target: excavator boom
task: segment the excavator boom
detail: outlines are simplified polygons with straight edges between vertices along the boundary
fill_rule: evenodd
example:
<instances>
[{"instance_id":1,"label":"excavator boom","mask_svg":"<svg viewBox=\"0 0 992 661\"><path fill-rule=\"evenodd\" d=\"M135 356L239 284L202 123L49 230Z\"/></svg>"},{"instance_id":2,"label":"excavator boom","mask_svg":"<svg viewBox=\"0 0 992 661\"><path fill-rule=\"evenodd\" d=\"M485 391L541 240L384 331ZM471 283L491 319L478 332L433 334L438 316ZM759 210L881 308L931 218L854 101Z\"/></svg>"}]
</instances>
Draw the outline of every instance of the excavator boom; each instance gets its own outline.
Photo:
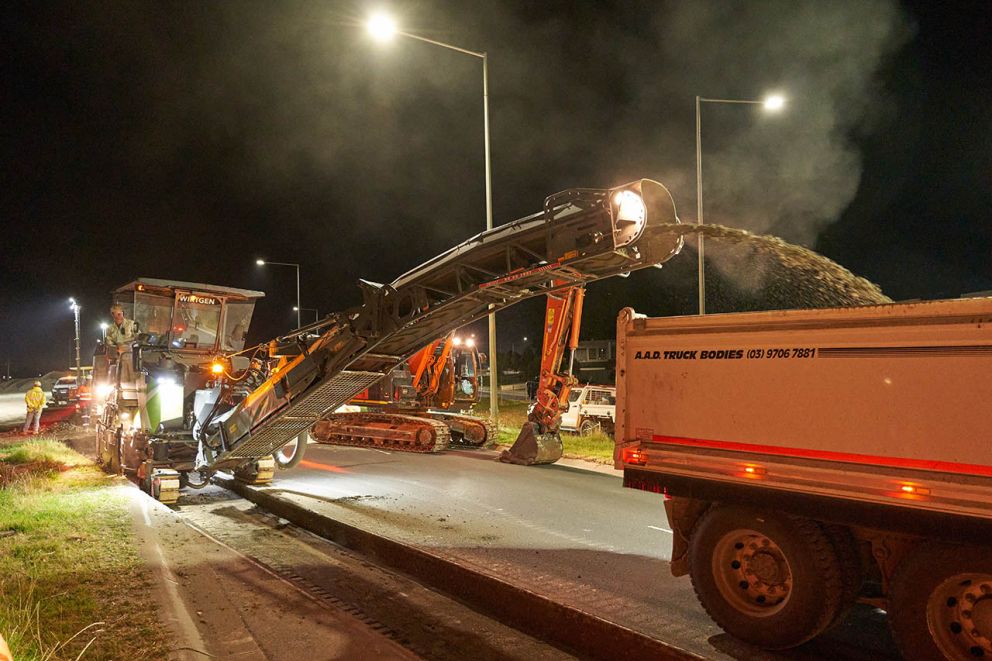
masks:
<instances>
[{"instance_id":1,"label":"excavator boom","mask_svg":"<svg viewBox=\"0 0 992 661\"><path fill-rule=\"evenodd\" d=\"M266 457L313 425L324 413L349 400L428 343L450 331L528 298L665 262L681 250L682 236L670 226L678 222L672 197L662 184L645 179L610 189L569 189L546 199L543 211L479 234L385 285L361 281L363 305L331 316L279 339L276 346L289 357L285 364L233 408L211 420L199 441L197 468L201 470L235 467Z\"/></svg>"},{"instance_id":2,"label":"excavator boom","mask_svg":"<svg viewBox=\"0 0 992 661\"><path fill-rule=\"evenodd\" d=\"M500 461L525 465L555 463L562 455L563 449L559 431L562 409L566 408L570 391L577 381L572 372L574 353L578 343L585 290L583 286L569 286L565 283L558 283L567 288L547 295L540 374L535 403L528 415L528 420L522 427L512 447L501 454ZM566 346L570 351L569 365L566 372L562 372L561 366Z\"/></svg>"}]
</instances>

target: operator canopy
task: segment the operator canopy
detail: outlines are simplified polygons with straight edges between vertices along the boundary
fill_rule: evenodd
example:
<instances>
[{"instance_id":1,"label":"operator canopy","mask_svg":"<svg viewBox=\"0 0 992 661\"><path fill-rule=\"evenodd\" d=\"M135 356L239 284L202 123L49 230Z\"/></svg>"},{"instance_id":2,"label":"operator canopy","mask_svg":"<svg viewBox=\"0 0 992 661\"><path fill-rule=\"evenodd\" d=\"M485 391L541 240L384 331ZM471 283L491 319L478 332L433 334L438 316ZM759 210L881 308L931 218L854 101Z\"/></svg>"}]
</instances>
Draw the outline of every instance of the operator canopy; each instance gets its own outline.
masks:
<instances>
[{"instance_id":1,"label":"operator canopy","mask_svg":"<svg viewBox=\"0 0 992 661\"><path fill-rule=\"evenodd\" d=\"M166 347L174 351L187 351L209 353L239 351L244 348L248 330L256 301L264 296L264 292L223 286L155 278L139 278L113 290L113 302L122 306L126 317L135 319L143 344Z\"/></svg>"}]
</instances>

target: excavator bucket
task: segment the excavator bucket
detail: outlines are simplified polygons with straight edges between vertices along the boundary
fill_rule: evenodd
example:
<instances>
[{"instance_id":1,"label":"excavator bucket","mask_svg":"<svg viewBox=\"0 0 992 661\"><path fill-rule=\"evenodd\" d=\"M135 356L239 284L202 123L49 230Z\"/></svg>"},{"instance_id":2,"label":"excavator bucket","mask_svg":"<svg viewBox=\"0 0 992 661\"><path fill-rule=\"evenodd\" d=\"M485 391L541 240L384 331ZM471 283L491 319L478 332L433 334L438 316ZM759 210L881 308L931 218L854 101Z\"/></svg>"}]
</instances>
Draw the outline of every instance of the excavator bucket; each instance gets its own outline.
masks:
<instances>
[{"instance_id":1,"label":"excavator bucket","mask_svg":"<svg viewBox=\"0 0 992 661\"><path fill-rule=\"evenodd\" d=\"M500 456L501 462L523 465L531 465L555 463L563 455L563 448L559 433L553 433L539 434L539 424L532 422L527 422L523 426L517 439L509 450L504 450Z\"/></svg>"}]
</instances>

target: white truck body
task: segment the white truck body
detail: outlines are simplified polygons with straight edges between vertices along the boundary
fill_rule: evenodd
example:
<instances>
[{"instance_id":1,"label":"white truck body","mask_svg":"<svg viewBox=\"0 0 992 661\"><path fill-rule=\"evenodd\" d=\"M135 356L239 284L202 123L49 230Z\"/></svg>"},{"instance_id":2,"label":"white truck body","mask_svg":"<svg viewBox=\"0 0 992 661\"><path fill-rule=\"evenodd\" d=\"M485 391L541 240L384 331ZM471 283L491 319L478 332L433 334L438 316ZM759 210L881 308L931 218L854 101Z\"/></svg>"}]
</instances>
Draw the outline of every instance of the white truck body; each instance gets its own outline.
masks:
<instances>
[{"instance_id":1,"label":"white truck body","mask_svg":"<svg viewBox=\"0 0 992 661\"><path fill-rule=\"evenodd\" d=\"M868 558L863 569L881 580L881 593L873 602L888 608L892 583L927 542L951 542L992 554L992 298L975 298L837 309L797 310L649 319L623 309L618 320L617 350L616 465L625 469L625 486L667 493L666 509L676 534L672 573L690 573L693 563L693 537L697 524L714 505L746 506L756 513L779 513L813 522L817 528L846 536ZM958 615L928 614L927 627L972 628L965 643L932 641L944 658L992 653L992 593L980 609L977 624ZM992 570L974 570L992 592ZM768 646L799 644L803 635L779 645L770 633ZM904 650L919 643L899 641ZM742 602L741 610L759 606Z\"/></svg>"},{"instance_id":2,"label":"white truck body","mask_svg":"<svg viewBox=\"0 0 992 661\"><path fill-rule=\"evenodd\" d=\"M568 409L561 414L561 429L569 432L588 433L597 429L607 433L613 433L615 421L615 388L611 386L585 385L572 388L569 398Z\"/></svg>"}]
</instances>

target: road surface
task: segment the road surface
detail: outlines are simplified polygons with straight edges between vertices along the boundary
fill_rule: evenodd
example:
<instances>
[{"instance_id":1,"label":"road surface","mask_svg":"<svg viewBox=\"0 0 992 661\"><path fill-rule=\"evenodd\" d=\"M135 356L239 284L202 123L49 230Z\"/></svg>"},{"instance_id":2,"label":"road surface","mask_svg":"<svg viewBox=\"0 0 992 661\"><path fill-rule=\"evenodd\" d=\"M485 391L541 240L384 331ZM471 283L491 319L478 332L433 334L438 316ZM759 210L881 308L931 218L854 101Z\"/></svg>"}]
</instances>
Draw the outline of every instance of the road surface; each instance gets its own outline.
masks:
<instances>
[{"instance_id":1,"label":"road surface","mask_svg":"<svg viewBox=\"0 0 992 661\"><path fill-rule=\"evenodd\" d=\"M688 579L671 577L667 564L672 548L672 536L659 495L622 488L618 471L593 472L561 464L537 467L512 466L494 461L494 452L452 451L434 456L353 448L311 445L304 461L294 469L279 473L268 491L345 522L385 536L419 546L650 635L707 658L896 659L882 613L863 607L856 608L847 621L820 639L788 654L771 655L740 644L717 628L699 606Z\"/></svg>"}]
</instances>

